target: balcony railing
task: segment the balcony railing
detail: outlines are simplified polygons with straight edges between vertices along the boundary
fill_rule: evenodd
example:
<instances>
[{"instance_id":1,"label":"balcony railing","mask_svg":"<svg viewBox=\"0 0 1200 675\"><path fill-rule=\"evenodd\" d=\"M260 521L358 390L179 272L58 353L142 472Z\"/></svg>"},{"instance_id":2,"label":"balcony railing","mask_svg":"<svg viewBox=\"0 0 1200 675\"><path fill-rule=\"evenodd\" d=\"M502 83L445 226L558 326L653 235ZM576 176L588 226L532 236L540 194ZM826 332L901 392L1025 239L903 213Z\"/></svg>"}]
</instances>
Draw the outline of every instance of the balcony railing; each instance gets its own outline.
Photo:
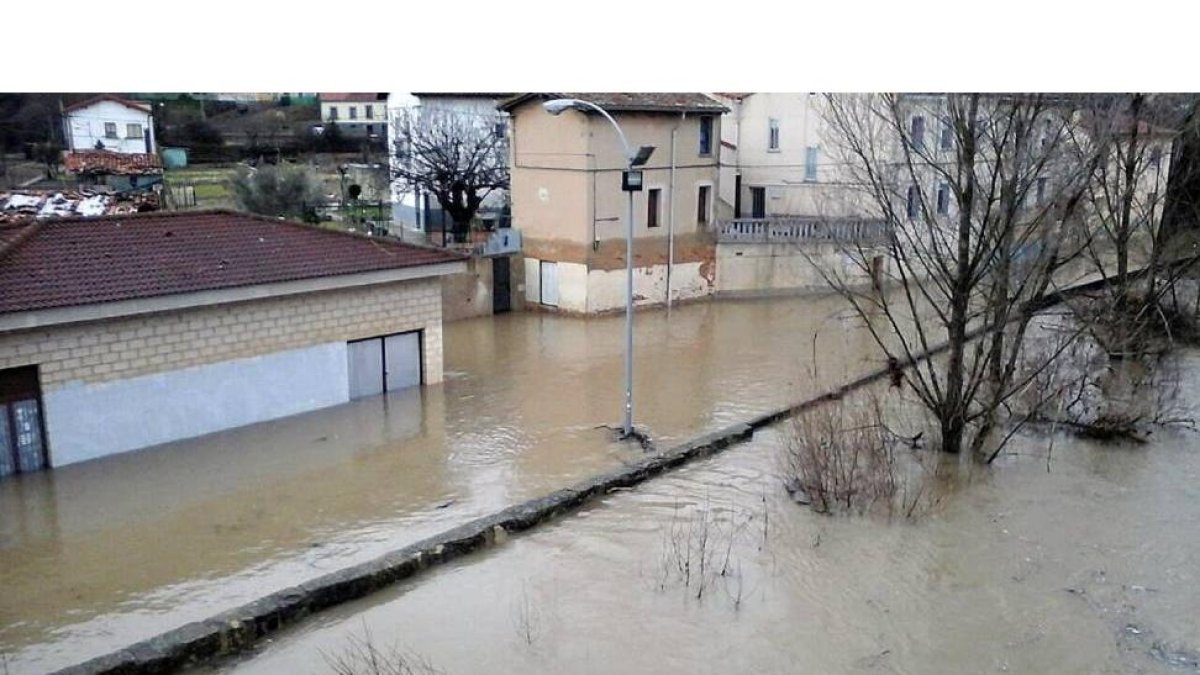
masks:
<instances>
[{"instance_id":1,"label":"balcony railing","mask_svg":"<svg viewBox=\"0 0 1200 675\"><path fill-rule=\"evenodd\" d=\"M782 243L827 242L869 244L882 244L888 242L889 230L886 221L865 219L825 219L813 217L772 217L768 218L743 218L717 223L717 243Z\"/></svg>"}]
</instances>

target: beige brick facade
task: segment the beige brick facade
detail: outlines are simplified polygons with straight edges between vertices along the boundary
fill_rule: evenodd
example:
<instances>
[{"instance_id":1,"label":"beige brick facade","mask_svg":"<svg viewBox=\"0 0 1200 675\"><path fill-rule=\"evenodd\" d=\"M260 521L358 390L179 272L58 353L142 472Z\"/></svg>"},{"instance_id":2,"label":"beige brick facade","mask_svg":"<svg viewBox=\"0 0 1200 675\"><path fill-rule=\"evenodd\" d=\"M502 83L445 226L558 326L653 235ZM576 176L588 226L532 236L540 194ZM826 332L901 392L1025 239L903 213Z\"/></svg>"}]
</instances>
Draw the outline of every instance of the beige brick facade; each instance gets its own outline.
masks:
<instances>
[{"instance_id":1,"label":"beige brick facade","mask_svg":"<svg viewBox=\"0 0 1200 675\"><path fill-rule=\"evenodd\" d=\"M70 381L102 382L267 354L313 345L423 329L423 364L426 384L440 382L443 373L440 278L428 278L234 303L0 334L0 369L35 364L40 366L42 388L47 391Z\"/></svg>"}]
</instances>

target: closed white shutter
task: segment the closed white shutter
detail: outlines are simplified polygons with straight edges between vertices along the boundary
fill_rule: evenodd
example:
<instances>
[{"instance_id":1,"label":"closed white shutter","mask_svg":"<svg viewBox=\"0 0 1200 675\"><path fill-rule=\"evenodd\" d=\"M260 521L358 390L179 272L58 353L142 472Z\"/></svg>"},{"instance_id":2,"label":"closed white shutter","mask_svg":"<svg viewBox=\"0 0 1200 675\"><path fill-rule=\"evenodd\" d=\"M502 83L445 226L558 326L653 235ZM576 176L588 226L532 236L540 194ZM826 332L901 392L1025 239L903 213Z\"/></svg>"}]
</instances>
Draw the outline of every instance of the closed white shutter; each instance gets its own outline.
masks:
<instances>
[{"instance_id":1,"label":"closed white shutter","mask_svg":"<svg viewBox=\"0 0 1200 675\"><path fill-rule=\"evenodd\" d=\"M384 384L383 371L383 364L382 341L378 339L372 339L347 343L348 357L349 393L351 399L355 399L382 393Z\"/></svg>"},{"instance_id":2,"label":"closed white shutter","mask_svg":"<svg viewBox=\"0 0 1200 675\"><path fill-rule=\"evenodd\" d=\"M412 332L384 338L384 348L386 360L386 388L388 392L421 384L421 355L419 333Z\"/></svg>"},{"instance_id":3,"label":"closed white shutter","mask_svg":"<svg viewBox=\"0 0 1200 675\"><path fill-rule=\"evenodd\" d=\"M540 265L540 276L541 304L548 306L557 307L559 303L559 290L557 270L557 263L542 261Z\"/></svg>"}]
</instances>

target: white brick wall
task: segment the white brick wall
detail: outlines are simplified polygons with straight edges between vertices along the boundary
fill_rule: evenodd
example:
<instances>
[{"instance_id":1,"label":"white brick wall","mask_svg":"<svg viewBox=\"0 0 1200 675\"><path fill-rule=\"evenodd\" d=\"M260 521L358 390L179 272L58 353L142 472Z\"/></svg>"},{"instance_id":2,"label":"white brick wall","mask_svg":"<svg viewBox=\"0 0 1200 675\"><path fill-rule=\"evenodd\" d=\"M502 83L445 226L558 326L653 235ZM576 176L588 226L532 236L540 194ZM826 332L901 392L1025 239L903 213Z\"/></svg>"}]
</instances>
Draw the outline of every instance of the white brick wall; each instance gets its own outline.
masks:
<instances>
[{"instance_id":1,"label":"white brick wall","mask_svg":"<svg viewBox=\"0 0 1200 675\"><path fill-rule=\"evenodd\" d=\"M423 328L426 383L441 382L443 372L440 279L434 278L236 303L6 334L0 336L0 368L39 364L44 391L75 381L95 383L273 353L332 341L345 341Z\"/></svg>"}]
</instances>

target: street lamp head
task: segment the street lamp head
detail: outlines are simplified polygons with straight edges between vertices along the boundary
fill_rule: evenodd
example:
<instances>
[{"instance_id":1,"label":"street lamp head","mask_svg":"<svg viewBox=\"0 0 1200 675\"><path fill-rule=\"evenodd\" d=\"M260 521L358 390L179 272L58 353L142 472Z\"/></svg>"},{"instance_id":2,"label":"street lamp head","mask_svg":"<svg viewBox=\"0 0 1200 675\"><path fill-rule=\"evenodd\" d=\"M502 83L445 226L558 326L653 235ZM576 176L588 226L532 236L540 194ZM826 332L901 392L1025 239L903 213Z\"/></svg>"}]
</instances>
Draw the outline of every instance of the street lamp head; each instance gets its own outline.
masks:
<instances>
[{"instance_id":1,"label":"street lamp head","mask_svg":"<svg viewBox=\"0 0 1200 675\"><path fill-rule=\"evenodd\" d=\"M642 166L647 162L655 149L655 146L641 146L630 160L630 166Z\"/></svg>"},{"instance_id":2,"label":"street lamp head","mask_svg":"<svg viewBox=\"0 0 1200 675\"><path fill-rule=\"evenodd\" d=\"M578 107L576 99L554 99L543 103L544 108L550 115L558 115L567 110Z\"/></svg>"}]
</instances>

